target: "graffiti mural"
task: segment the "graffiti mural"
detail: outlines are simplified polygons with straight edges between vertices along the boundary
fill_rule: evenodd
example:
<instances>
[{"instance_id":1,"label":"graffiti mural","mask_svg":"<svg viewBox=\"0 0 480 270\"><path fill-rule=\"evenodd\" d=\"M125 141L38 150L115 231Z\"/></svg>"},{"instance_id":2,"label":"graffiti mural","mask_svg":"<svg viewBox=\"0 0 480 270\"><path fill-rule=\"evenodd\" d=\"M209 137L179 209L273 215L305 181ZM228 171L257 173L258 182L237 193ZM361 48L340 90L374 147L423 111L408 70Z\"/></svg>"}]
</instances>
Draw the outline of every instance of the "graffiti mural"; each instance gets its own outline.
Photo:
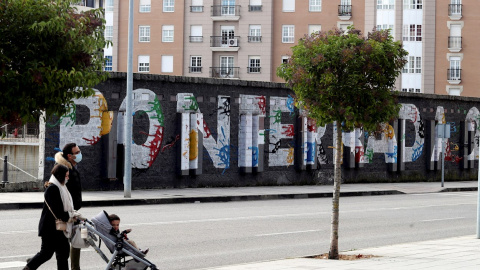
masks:
<instances>
[{"instance_id":1,"label":"graffiti mural","mask_svg":"<svg viewBox=\"0 0 480 270\"><path fill-rule=\"evenodd\" d=\"M293 142L294 134L294 126L291 124L282 124L282 112L291 113L287 106L288 98L284 97L270 97L270 115L269 146L269 166L288 166L293 165L293 159L294 161L293 152L293 145L291 145L287 148L281 147L281 139L287 139Z\"/></svg>"},{"instance_id":2,"label":"graffiti mural","mask_svg":"<svg viewBox=\"0 0 480 270\"><path fill-rule=\"evenodd\" d=\"M252 168L255 168L256 173L264 170L264 158L263 158L265 139L265 130L264 125L266 110L266 98L263 96L240 95L239 114L238 150L238 163L240 168L245 172L253 172Z\"/></svg>"}]
</instances>

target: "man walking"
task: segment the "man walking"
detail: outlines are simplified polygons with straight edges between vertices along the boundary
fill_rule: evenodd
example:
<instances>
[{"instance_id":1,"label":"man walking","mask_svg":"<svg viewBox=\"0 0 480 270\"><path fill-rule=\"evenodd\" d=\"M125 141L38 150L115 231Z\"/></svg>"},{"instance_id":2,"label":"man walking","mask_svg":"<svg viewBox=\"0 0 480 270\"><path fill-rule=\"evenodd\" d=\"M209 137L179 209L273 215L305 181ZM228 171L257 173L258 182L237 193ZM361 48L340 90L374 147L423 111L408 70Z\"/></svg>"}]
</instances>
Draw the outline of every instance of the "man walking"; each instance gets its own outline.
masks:
<instances>
[{"instance_id":1,"label":"man walking","mask_svg":"<svg viewBox=\"0 0 480 270\"><path fill-rule=\"evenodd\" d=\"M64 165L69 168L69 179L66 185L72 197L74 209L78 211L82 205L82 187L81 183L80 174L77 169L77 165L82 159L82 154L78 146L74 143L69 143L64 146L62 152L58 152L55 156L55 163ZM70 252L71 266L71 270L80 270L80 253L81 249L71 247Z\"/></svg>"}]
</instances>

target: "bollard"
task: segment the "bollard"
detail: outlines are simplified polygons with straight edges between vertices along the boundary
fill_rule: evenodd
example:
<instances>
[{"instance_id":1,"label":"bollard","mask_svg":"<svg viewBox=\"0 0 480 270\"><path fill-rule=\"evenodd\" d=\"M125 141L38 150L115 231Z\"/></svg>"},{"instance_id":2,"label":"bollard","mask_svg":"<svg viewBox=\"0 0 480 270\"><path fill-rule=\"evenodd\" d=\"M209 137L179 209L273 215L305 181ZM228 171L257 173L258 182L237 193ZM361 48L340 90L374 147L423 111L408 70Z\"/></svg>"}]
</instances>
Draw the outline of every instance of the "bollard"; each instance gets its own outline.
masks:
<instances>
[{"instance_id":1,"label":"bollard","mask_svg":"<svg viewBox=\"0 0 480 270\"><path fill-rule=\"evenodd\" d=\"M3 177L2 184L7 184L8 182L8 161L7 163L8 156L5 156L4 161Z\"/></svg>"}]
</instances>

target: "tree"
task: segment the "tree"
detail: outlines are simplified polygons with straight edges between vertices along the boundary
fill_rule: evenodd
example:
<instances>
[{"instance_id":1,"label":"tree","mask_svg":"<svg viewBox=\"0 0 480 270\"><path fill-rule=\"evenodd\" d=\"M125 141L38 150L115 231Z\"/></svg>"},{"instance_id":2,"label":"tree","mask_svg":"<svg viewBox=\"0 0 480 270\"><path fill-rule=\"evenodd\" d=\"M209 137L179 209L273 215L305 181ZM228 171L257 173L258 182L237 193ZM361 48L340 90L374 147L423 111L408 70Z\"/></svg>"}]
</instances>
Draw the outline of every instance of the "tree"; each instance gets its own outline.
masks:
<instances>
[{"instance_id":1,"label":"tree","mask_svg":"<svg viewBox=\"0 0 480 270\"><path fill-rule=\"evenodd\" d=\"M65 114L73 103L72 99L94 95L93 86L107 79L109 74L101 71L104 64L103 49L108 43L104 38L104 27L103 10L96 9L83 12L79 12L72 6L73 0L0 0L0 122L30 121L37 122L43 110L49 116L54 114L61 115Z\"/></svg>"},{"instance_id":2,"label":"tree","mask_svg":"<svg viewBox=\"0 0 480 270\"><path fill-rule=\"evenodd\" d=\"M365 38L359 30L350 27L347 35L338 29L327 32L314 33L299 40L299 44L292 48L292 55L288 62L277 68L277 75L285 80L295 93L296 105L310 118L322 125L337 122L336 154L334 169L334 188L332 204L332 221L329 259L339 259L338 244L339 206L341 177L342 131L350 131L358 127L362 127L367 131L373 131L378 130L379 124L390 121L397 116L400 107L396 100L395 92L393 92L395 81L406 61L407 52L403 49L400 42L394 42L388 31L373 31Z\"/></svg>"}]
</instances>

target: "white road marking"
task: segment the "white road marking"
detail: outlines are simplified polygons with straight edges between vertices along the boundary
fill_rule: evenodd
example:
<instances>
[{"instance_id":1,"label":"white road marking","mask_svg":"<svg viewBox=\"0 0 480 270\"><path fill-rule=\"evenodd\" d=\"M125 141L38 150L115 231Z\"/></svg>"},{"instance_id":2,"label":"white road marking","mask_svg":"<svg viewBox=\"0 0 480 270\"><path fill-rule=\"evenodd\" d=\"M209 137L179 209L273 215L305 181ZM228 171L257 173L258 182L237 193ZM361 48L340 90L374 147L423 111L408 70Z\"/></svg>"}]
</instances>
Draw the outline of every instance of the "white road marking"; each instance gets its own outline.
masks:
<instances>
[{"instance_id":1,"label":"white road marking","mask_svg":"<svg viewBox=\"0 0 480 270\"><path fill-rule=\"evenodd\" d=\"M419 222L433 222L438 221L453 220L465 219L465 217L456 217L452 218L448 218L438 219L422 220Z\"/></svg>"},{"instance_id":2,"label":"white road marking","mask_svg":"<svg viewBox=\"0 0 480 270\"><path fill-rule=\"evenodd\" d=\"M19 258L25 258L26 261L26 258L30 258L36 255L34 254L25 254L27 255L22 255L6 256L0 257L0 260L10 259ZM80 252L87 252L96 251L92 248L85 248L80 250L82 251ZM40 250L40 245L39 248L38 246L39 250Z\"/></svg>"},{"instance_id":3,"label":"white road marking","mask_svg":"<svg viewBox=\"0 0 480 270\"><path fill-rule=\"evenodd\" d=\"M0 269L11 268L18 267L22 267L26 265L26 262L17 261L13 261L11 262L0 262Z\"/></svg>"},{"instance_id":4,"label":"white road marking","mask_svg":"<svg viewBox=\"0 0 480 270\"><path fill-rule=\"evenodd\" d=\"M36 233L39 231L37 230L26 230L22 231L12 231L0 232L0 234L7 234L5 235L12 234L19 234L32 233Z\"/></svg>"},{"instance_id":5,"label":"white road marking","mask_svg":"<svg viewBox=\"0 0 480 270\"><path fill-rule=\"evenodd\" d=\"M319 232L322 230L307 230L303 231L296 231L288 232L276 233L262 234L256 235L257 237L266 236L282 235L291 234L304 233L315 232Z\"/></svg>"}]
</instances>

